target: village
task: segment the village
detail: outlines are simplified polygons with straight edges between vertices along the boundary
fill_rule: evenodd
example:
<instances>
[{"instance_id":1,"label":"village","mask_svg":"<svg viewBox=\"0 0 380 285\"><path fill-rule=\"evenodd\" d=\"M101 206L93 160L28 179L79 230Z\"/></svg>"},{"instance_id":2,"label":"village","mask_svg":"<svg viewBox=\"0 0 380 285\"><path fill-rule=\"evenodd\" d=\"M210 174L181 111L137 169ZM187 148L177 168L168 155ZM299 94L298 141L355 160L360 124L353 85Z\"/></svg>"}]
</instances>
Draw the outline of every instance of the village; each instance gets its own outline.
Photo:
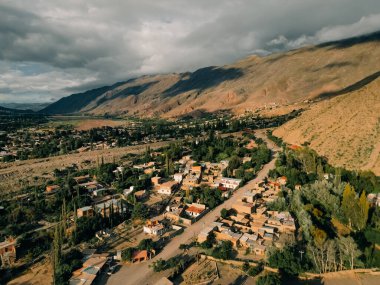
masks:
<instances>
[{"instance_id":1,"label":"village","mask_svg":"<svg viewBox=\"0 0 380 285\"><path fill-rule=\"evenodd\" d=\"M147 270L147 264L156 271L177 269L170 276L179 270L171 259L178 255L179 248L185 249L186 254L180 271L184 274L195 274L201 268L194 269L194 259L203 258L209 272L214 272L208 280L216 280L218 275L213 269L212 259L224 255L215 252L228 245L229 255L224 257L242 264L265 264L272 251L285 249L297 241L296 217L283 207L278 211L274 205L277 201L301 191L302 185L289 181L287 176L269 174L269 170L274 167L274 157L279 148L266 138L259 138L249 131L222 138L216 134L210 133L207 137L182 143L175 143L157 150L146 149L143 154L127 156L118 163L106 163L99 157L97 169L79 171L74 168L55 170L56 179L47 183L39 193L19 195L4 201L0 206L0 212L7 213L7 206L17 201L26 207L43 199L45 217L21 235L7 235L0 244L1 265L6 269L24 262L26 257L35 255L27 244L43 241L39 248L44 253L49 247L48 242L53 234L53 241L61 234L62 243L58 246L74 259L62 278L71 284L116 284L120 278L132 270ZM367 199L372 207L379 206L380 195L369 193ZM321 178L325 181L334 181L335 175L326 173ZM176 284L163 275L158 284ZM290 151L302 151L300 146L287 146ZM271 160L271 165L264 172L263 168ZM44 260L49 260L49 255L43 254ZM180 247L172 248L180 240ZM271 143L271 151L267 147L267 143ZM21 230L9 228L15 233ZM162 256L170 257L166 262ZM66 178L71 172L76 174ZM54 208L57 203L63 206Z\"/></svg>"}]
</instances>

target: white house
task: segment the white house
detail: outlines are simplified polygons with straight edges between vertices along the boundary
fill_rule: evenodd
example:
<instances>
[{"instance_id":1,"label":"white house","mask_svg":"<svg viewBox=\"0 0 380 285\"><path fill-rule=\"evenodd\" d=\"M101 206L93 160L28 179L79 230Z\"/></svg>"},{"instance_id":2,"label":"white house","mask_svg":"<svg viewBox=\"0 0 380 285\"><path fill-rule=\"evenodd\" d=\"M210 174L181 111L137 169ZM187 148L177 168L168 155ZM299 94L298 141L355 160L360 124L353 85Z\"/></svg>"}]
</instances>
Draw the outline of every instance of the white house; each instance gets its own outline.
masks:
<instances>
[{"instance_id":1,"label":"white house","mask_svg":"<svg viewBox=\"0 0 380 285\"><path fill-rule=\"evenodd\" d=\"M163 224L157 221L147 221L146 225L143 228L144 233L151 235L160 236L165 233L165 228Z\"/></svg>"},{"instance_id":2,"label":"white house","mask_svg":"<svg viewBox=\"0 0 380 285\"><path fill-rule=\"evenodd\" d=\"M183 174L181 173L175 173L174 175L174 179L177 183L181 183L183 179Z\"/></svg>"},{"instance_id":3,"label":"white house","mask_svg":"<svg viewBox=\"0 0 380 285\"><path fill-rule=\"evenodd\" d=\"M160 194L167 195L171 195L175 189L177 185L177 182L175 181L168 181L170 182L166 182L160 185L157 191Z\"/></svg>"},{"instance_id":4,"label":"white house","mask_svg":"<svg viewBox=\"0 0 380 285\"><path fill-rule=\"evenodd\" d=\"M242 180L241 179L229 178L223 177L220 179L220 183L222 186L223 187L234 190L239 187L240 184Z\"/></svg>"}]
</instances>

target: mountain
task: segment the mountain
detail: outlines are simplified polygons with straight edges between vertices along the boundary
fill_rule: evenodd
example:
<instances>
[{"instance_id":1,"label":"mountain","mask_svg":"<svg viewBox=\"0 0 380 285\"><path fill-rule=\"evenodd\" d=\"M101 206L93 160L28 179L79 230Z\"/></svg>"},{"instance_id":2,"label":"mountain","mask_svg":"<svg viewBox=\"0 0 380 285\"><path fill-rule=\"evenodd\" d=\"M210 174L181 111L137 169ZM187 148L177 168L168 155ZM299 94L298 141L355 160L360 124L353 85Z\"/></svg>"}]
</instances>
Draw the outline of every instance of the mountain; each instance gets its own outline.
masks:
<instances>
[{"instance_id":1,"label":"mountain","mask_svg":"<svg viewBox=\"0 0 380 285\"><path fill-rule=\"evenodd\" d=\"M0 103L2 106L3 107L11 109L22 110L31 110L35 112L36 112L45 108L51 104L49 103Z\"/></svg>"},{"instance_id":2,"label":"mountain","mask_svg":"<svg viewBox=\"0 0 380 285\"><path fill-rule=\"evenodd\" d=\"M67 97L62 98L56 102L55 102L40 110L40 113L49 114L67 114L80 112L82 108L85 108L89 103L108 91L113 89L122 84L123 83L117 83L111 86L105 86L98 88L86 91L82 93L73 94Z\"/></svg>"},{"instance_id":3,"label":"mountain","mask_svg":"<svg viewBox=\"0 0 380 285\"><path fill-rule=\"evenodd\" d=\"M377 73L369 83L363 86L359 86L348 88L344 91L333 94L333 98L313 104L310 109L304 112L298 117L288 122L274 131L274 135L281 137L288 143L300 145L305 142L309 142L311 148L315 149L318 153L327 157L332 164L343 166L350 169L372 170L375 174L380 175L380 84L379 72Z\"/></svg>"},{"instance_id":4,"label":"mountain","mask_svg":"<svg viewBox=\"0 0 380 285\"><path fill-rule=\"evenodd\" d=\"M334 96L348 88L358 88L376 75L380 68L380 32L369 35L308 47L263 57L251 56L233 64L220 67L206 67L193 72L144 76L111 86L107 86L66 97L47 107L42 112L53 114L64 114L78 112L99 115L125 115L174 117L187 114L193 111L213 112L219 110L228 110L234 113L241 113L271 105L285 105L308 100L320 99Z\"/></svg>"},{"instance_id":5,"label":"mountain","mask_svg":"<svg viewBox=\"0 0 380 285\"><path fill-rule=\"evenodd\" d=\"M23 110L13 109L7 108L0 106L0 116L3 115L13 115L28 114L32 114L35 113L31 110Z\"/></svg>"}]
</instances>

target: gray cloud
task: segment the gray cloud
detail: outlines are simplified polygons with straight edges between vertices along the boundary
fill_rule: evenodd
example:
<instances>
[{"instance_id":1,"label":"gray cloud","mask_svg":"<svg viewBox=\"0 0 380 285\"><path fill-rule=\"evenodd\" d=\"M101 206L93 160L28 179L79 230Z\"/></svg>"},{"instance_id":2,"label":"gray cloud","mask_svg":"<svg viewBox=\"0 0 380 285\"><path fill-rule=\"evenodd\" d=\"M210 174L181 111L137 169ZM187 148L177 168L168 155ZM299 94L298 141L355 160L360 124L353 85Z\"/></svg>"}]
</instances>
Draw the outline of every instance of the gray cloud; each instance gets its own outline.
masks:
<instances>
[{"instance_id":1,"label":"gray cloud","mask_svg":"<svg viewBox=\"0 0 380 285\"><path fill-rule=\"evenodd\" d=\"M192 70L209 65L222 65L253 53L266 54L270 52L295 48L300 46L334 40L375 31L380 29L380 2L376 0L359 1L355 0L234 0L197 0L193 1L179 0L162 0L158 1L138 0L93 0L89 1L77 0L36 0L32 1L14 0L0 0L0 101L43 101L54 100L71 92L76 92L104 84L109 84L142 74Z\"/></svg>"}]
</instances>

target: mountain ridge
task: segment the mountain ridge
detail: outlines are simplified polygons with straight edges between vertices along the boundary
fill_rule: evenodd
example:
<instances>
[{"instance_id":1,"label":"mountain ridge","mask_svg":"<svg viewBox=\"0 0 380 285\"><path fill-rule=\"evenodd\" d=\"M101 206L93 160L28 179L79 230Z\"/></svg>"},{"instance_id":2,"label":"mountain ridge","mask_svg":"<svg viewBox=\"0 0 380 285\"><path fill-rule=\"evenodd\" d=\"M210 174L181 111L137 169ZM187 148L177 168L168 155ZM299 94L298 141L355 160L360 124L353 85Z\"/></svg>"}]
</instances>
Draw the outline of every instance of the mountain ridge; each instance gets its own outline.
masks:
<instances>
[{"instance_id":1,"label":"mountain ridge","mask_svg":"<svg viewBox=\"0 0 380 285\"><path fill-rule=\"evenodd\" d=\"M297 49L261 57L253 55L229 65L204 67L192 72L151 75L146 75L111 85L64 97L41 111L48 114L58 114L81 113L96 115L129 115L145 117L159 116L164 117L179 117L194 111L214 112L221 110L226 110L236 114L276 105L285 105L297 103L306 100L318 100L337 95L341 92L347 92L346 88L361 87L367 84L367 80L379 72L380 66L377 62L380 58L380 31L372 34ZM362 82L362 86L357 86Z\"/></svg>"}]
</instances>

